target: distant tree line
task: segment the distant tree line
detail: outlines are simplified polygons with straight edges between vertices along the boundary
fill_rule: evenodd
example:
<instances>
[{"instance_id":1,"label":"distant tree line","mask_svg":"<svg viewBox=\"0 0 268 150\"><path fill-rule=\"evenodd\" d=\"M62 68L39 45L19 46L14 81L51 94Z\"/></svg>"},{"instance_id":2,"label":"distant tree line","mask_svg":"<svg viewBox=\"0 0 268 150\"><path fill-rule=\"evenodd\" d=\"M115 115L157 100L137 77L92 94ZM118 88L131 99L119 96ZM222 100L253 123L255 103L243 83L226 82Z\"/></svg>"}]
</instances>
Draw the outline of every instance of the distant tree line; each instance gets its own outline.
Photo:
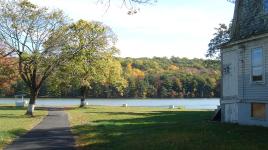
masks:
<instances>
[{"instance_id":1,"label":"distant tree line","mask_svg":"<svg viewBox=\"0 0 268 150\"><path fill-rule=\"evenodd\" d=\"M120 62L119 66L123 72L123 81L119 82L123 85L118 88L118 85L111 82L92 82L86 95L86 97L93 98L198 98L219 97L220 93L219 89L220 71L220 64L218 60L191 59L175 57L168 58L164 57L155 57L153 58L116 58L116 61ZM79 97L80 95L79 82L73 83L60 82L55 80L53 76L45 81L40 90L39 97ZM27 87L23 81L19 79L8 88L0 89L0 95L10 97L16 94L29 93Z\"/></svg>"}]
</instances>

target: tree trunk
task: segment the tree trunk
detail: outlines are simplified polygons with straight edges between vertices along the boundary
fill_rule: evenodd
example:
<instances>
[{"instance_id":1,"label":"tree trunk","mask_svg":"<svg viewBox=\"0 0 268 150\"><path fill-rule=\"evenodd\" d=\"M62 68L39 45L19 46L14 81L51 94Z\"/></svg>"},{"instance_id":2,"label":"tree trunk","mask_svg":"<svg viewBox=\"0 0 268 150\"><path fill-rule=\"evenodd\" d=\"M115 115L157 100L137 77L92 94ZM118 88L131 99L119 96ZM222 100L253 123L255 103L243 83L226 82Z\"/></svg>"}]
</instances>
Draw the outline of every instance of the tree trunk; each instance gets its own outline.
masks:
<instances>
[{"instance_id":1,"label":"tree trunk","mask_svg":"<svg viewBox=\"0 0 268 150\"><path fill-rule=\"evenodd\" d=\"M85 106L86 105L85 98L86 97L82 97L81 99L80 108Z\"/></svg>"},{"instance_id":2,"label":"tree trunk","mask_svg":"<svg viewBox=\"0 0 268 150\"><path fill-rule=\"evenodd\" d=\"M35 104L38 94L38 91L40 90L31 90L30 100L27 111L25 115L32 116L34 116Z\"/></svg>"},{"instance_id":3,"label":"tree trunk","mask_svg":"<svg viewBox=\"0 0 268 150\"><path fill-rule=\"evenodd\" d=\"M80 108L84 107L86 104L85 100L86 98L86 87L81 87L80 91L81 89L81 99Z\"/></svg>"}]
</instances>

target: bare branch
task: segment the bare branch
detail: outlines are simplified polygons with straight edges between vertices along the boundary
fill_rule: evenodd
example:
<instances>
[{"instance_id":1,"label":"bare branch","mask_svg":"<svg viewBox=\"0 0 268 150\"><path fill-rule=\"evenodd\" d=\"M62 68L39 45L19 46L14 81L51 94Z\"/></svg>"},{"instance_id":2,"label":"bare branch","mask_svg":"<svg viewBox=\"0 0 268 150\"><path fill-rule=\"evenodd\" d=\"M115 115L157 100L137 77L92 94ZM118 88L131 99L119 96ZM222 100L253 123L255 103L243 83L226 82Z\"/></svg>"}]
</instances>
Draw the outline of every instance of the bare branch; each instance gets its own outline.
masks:
<instances>
[{"instance_id":1,"label":"bare branch","mask_svg":"<svg viewBox=\"0 0 268 150\"><path fill-rule=\"evenodd\" d=\"M136 14L140 9L138 6L141 5L148 5L148 4L150 5L157 2L157 0L122 0L122 6L123 6L128 9L128 12L126 12L130 15ZM106 13L110 7L111 3L111 0L98 0L98 3L104 4L106 8Z\"/></svg>"}]
</instances>

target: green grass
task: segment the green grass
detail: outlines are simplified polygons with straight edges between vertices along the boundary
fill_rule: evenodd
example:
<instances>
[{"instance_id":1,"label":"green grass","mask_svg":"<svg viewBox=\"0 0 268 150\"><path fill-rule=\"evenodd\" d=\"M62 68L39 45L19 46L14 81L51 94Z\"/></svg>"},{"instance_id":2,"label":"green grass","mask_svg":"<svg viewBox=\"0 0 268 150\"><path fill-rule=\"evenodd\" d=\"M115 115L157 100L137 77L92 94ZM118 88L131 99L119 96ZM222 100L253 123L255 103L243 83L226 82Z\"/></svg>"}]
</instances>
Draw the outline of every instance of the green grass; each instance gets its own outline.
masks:
<instances>
[{"instance_id":1,"label":"green grass","mask_svg":"<svg viewBox=\"0 0 268 150\"><path fill-rule=\"evenodd\" d=\"M24 115L26 111L26 108L17 108L13 106L0 106L0 149L2 149L5 145L10 143L17 137L25 133L39 123L42 119L47 113L47 111L43 111L39 110L35 111L35 117L28 117Z\"/></svg>"},{"instance_id":2,"label":"green grass","mask_svg":"<svg viewBox=\"0 0 268 150\"><path fill-rule=\"evenodd\" d=\"M217 123L209 121L213 113L209 111L184 111L155 108L140 108L134 107L130 108L114 107L105 107L97 106L81 109L69 110L68 113L69 114L72 127L72 131L75 135L78 149L103 150L176 150L180 149L185 150L227 150L231 149L238 150L261 150L268 149L268 128L251 126L241 126L233 124L227 124Z\"/></svg>"}]
</instances>

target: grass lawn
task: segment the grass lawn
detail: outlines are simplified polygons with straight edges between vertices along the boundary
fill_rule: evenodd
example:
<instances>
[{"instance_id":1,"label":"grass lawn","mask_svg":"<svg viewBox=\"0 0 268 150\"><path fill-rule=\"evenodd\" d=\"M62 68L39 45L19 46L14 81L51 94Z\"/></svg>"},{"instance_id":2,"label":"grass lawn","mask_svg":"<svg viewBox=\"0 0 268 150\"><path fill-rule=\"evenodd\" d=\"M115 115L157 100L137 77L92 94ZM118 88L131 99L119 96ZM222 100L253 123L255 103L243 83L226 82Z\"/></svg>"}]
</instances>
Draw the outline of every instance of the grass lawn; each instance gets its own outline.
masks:
<instances>
[{"instance_id":1,"label":"grass lawn","mask_svg":"<svg viewBox=\"0 0 268 150\"><path fill-rule=\"evenodd\" d=\"M67 112L69 114L73 132L76 136L77 144L78 149L103 150L175 150L179 149L186 150L221 150L225 149L244 150L261 150L268 149L268 128L249 126L242 126L231 124L224 124L212 122L209 121L213 113L209 111L183 111L160 108L143 108L131 107L127 108L119 107L107 107L97 106L86 108L70 110Z\"/></svg>"},{"instance_id":2,"label":"grass lawn","mask_svg":"<svg viewBox=\"0 0 268 150\"><path fill-rule=\"evenodd\" d=\"M26 108L17 108L13 106L1 106L0 104L0 148L1 150L4 146L4 145L8 144L18 136L23 134L25 133L39 123L42 119L47 113L47 111L43 111L39 110L35 111L35 117L28 117L24 115L26 111Z\"/></svg>"}]
</instances>

